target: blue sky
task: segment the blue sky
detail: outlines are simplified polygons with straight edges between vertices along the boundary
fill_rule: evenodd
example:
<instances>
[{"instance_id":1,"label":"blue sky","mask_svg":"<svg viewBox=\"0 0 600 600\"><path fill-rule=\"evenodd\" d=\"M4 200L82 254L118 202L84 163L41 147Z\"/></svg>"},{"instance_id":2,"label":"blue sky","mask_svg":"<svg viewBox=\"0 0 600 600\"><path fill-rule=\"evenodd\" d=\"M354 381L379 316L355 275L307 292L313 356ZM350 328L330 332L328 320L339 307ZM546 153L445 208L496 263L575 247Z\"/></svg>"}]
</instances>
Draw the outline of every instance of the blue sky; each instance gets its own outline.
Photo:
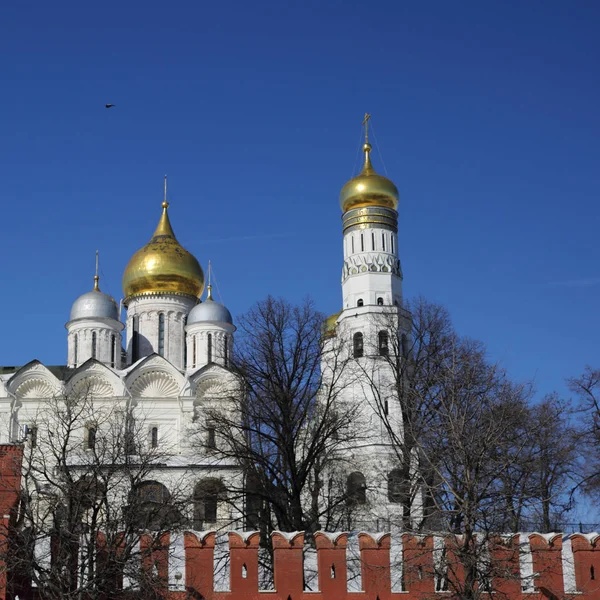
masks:
<instances>
[{"instance_id":1,"label":"blue sky","mask_svg":"<svg viewBox=\"0 0 600 600\"><path fill-rule=\"evenodd\" d=\"M600 7L596 2L211 2L43 3L33 2L4 5L0 26L3 90L0 96L2 219L1 338L0 365L20 365L36 357L48 364L64 364L66 354L65 324L74 298L92 287L94 251L100 249L103 290L121 298L121 275L131 255L149 239L159 218L163 173L168 173L172 224L181 242L205 265L212 260L221 297L235 315L269 293L296 301L310 293L325 313L337 312L341 304L341 227L338 192L355 168L363 112L371 112L376 143L374 165L395 181L401 193L399 242L407 298L422 295L449 308L459 332L485 341L492 359L501 361L516 380L533 379L540 394L556 389L564 393L564 377L580 374L585 364L600 365L598 230L600 219L600 85L598 76Z\"/></svg>"}]
</instances>

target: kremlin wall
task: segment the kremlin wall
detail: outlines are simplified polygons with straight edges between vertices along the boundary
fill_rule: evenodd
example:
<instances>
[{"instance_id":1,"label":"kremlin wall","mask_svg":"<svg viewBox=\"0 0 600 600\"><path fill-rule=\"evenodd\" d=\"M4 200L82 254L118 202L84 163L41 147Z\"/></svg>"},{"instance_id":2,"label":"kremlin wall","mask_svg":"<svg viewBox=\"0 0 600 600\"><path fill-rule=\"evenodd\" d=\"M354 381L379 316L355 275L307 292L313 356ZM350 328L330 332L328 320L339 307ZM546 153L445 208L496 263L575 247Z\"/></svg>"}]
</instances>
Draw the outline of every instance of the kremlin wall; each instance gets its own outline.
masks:
<instances>
[{"instance_id":1,"label":"kremlin wall","mask_svg":"<svg viewBox=\"0 0 600 600\"><path fill-rule=\"evenodd\" d=\"M150 536L142 536L140 543L141 556L146 556L141 567L158 575L161 597L176 600L189 598L223 600L263 599L276 600L339 600L344 598L360 600L403 600L459 597L453 590L460 589L461 573L453 561L452 538L432 535L420 536L408 534L393 536L388 533L333 533L317 532L314 537L316 550L305 552L304 532L273 532L272 539L274 554L274 589L259 590L259 532L229 532L225 560L217 561L217 540L215 532L190 532L163 534L159 547L152 550ZM491 586L496 596L512 599L525 598L557 598L600 599L600 551L598 534L575 534L568 536L532 533L501 536L489 544L490 559L496 570ZM8 547L6 534L11 512L16 505L20 488L21 445L0 444L0 507L2 518L0 530L0 600L13 600L7 593L3 566ZM448 569L442 574L436 563L443 552ZM38 598L32 589L31 598Z\"/></svg>"}]
</instances>

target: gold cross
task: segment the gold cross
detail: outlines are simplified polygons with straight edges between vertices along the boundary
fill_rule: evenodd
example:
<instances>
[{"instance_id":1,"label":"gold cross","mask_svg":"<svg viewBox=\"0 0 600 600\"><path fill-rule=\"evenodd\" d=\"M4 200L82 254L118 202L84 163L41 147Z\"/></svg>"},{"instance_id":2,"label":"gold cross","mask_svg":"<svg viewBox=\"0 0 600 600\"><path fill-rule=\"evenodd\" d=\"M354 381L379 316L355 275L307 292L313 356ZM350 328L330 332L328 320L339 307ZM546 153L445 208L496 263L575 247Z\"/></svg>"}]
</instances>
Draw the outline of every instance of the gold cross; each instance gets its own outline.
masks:
<instances>
[{"instance_id":1,"label":"gold cross","mask_svg":"<svg viewBox=\"0 0 600 600\"><path fill-rule=\"evenodd\" d=\"M364 118L362 123L365 127L365 143L368 143L368 123L371 117L370 113L365 113Z\"/></svg>"}]
</instances>

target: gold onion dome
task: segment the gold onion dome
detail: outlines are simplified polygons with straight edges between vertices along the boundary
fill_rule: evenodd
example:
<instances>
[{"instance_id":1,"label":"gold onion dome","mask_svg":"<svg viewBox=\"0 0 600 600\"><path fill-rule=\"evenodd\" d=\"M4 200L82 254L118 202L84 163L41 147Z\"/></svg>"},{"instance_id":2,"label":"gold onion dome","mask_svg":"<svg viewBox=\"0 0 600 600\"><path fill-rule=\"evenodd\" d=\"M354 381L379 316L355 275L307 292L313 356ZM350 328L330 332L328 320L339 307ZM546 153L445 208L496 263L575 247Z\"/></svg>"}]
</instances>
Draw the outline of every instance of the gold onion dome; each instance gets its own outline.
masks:
<instances>
[{"instance_id":1,"label":"gold onion dome","mask_svg":"<svg viewBox=\"0 0 600 600\"><path fill-rule=\"evenodd\" d=\"M340 315L342 311L329 316L324 320L322 328L322 333L324 337L331 337L335 335L337 326L337 320Z\"/></svg>"},{"instance_id":2,"label":"gold onion dome","mask_svg":"<svg viewBox=\"0 0 600 600\"><path fill-rule=\"evenodd\" d=\"M150 241L133 255L126 268L123 277L122 284L125 297L125 306L131 297L156 293L166 293L192 296L198 299L202 294L204 287L204 273L196 258L178 243L170 223L167 211L169 204L166 200L162 204L163 211L157 227Z\"/></svg>"},{"instance_id":3,"label":"gold onion dome","mask_svg":"<svg viewBox=\"0 0 600 600\"><path fill-rule=\"evenodd\" d=\"M367 141L363 147L365 158L363 167L360 173L345 184L340 193L340 205L343 212L356 208L370 207L372 206L389 208L397 210L399 198L399 192L392 181L376 173L371 163L370 156L371 146Z\"/></svg>"}]
</instances>

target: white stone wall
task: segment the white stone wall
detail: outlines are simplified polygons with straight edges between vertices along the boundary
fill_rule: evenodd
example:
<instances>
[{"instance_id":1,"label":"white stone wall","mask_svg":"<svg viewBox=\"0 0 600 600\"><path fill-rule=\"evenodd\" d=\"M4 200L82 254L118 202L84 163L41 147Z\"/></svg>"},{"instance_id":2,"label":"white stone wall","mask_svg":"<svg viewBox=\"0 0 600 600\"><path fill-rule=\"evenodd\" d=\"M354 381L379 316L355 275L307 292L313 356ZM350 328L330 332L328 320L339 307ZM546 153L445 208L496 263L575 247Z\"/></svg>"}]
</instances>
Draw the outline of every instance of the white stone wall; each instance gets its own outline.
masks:
<instances>
[{"instance_id":1,"label":"white stone wall","mask_svg":"<svg viewBox=\"0 0 600 600\"><path fill-rule=\"evenodd\" d=\"M360 299L364 305L377 305L378 298L382 298L384 305L402 304L402 276L397 251L397 234L387 229L379 228L369 228L361 230L353 230L344 235L344 265L342 275L342 292L344 309L355 307Z\"/></svg>"},{"instance_id":2,"label":"white stone wall","mask_svg":"<svg viewBox=\"0 0 600 600\"><path fill-rule=\"evenodd\" d=\"M211 362L227 367L230 359L233 348L233 333L234 327L228 324L206 323L194 323L186 326L187 362L186 367L189 372L203 367ZM208 349L209 343L208 339L211 335L211 359L209 362Z\"/></svg>"},{"instance_id":3,"label":"white stone wall","mask_svg":"<svg viewBox=\"0 0 600 600\"><path fill-rule=\"evenodd\" d=\"M198 301L187 296L168 294L151 294L153 295L135 297L130 300L127 309L127 319L126 323L127 337L126 345L128 364L133 364L133 342L134 318L138 318L139 354L137 359L155 353L159 353L159 326L160 314L164 315L164 350L162 355L178 369L184 370L184 356L185 322L189 312Z\"/></svg>"},{"instance_id":4,"label":"white stone wall","mask_svg":"<svg viewBox=\"0 0 600 600\"><path fill-rule=\"evenodd\" d=\"M100 319L96 320L86 319L79 319L66 324L68 332L68 354L67 363L70 368L76 368L92 357L110 367L121 369L122 330L124 326L121 322L110 319ZM96 349L95 356L93 356L93 338L96 334Z\"/></svg>"}]
</instances>

